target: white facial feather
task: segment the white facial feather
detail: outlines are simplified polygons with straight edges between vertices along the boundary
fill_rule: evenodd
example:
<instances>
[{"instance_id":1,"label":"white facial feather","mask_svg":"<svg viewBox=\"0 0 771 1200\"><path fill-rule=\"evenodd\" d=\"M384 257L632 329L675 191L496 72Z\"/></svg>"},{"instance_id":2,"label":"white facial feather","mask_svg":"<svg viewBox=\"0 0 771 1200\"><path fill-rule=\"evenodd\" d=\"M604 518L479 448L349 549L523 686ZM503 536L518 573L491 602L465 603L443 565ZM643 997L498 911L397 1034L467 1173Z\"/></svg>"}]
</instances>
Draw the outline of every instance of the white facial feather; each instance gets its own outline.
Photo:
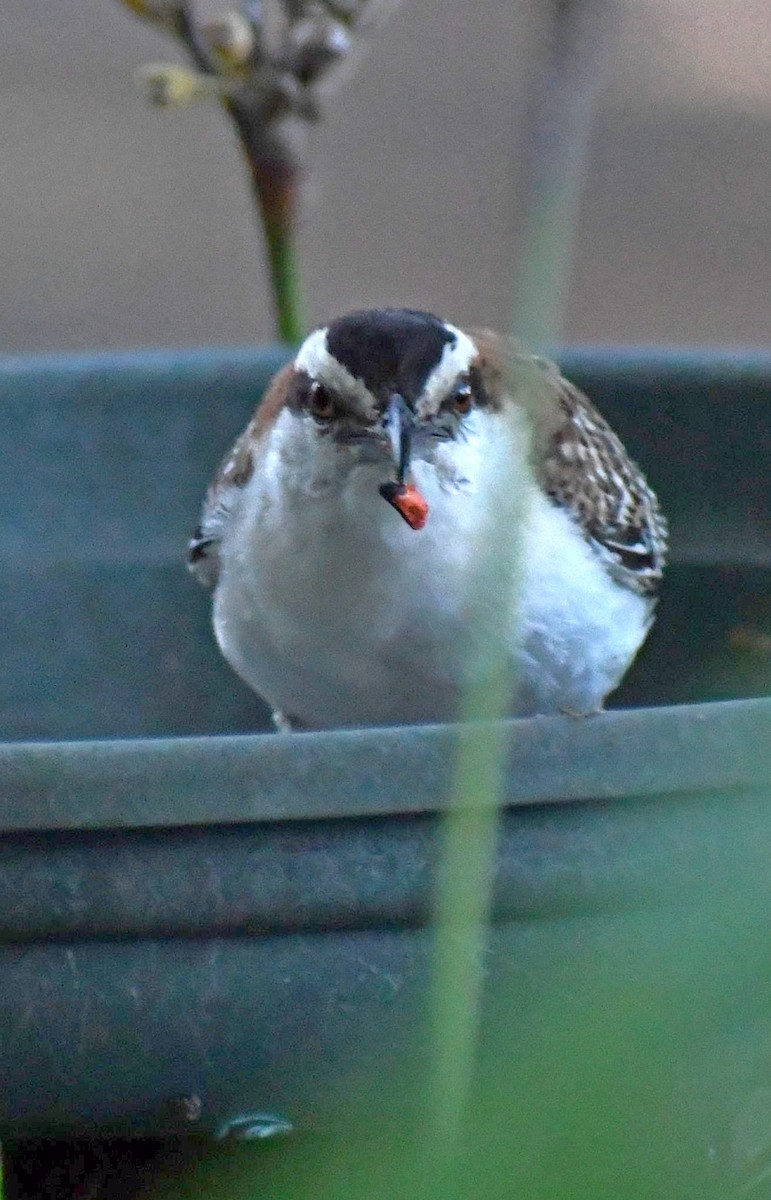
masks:
<instances>
[{"instance_id":1,"label":"white facial feather","mask_svg":"<svg viewBox=\"0 0 771 1200\"><path fill-rule=\"evenodd\" d=\"M377 416L377 405L374 398L363 382L351 374L329 351L327 345L327 328L324 327L313 332L303 343L295 360L296 369L306 372L311 378L324 384L353 403L358 409L361 416L370 420L375 420Z\"/></svg>"},{"instance_id":2,"label":"white facial feather","mask_svg":"<svg viewBox=\"0 0 771 1200\"><path fill-rule=\"evenodd\" d=\"M295 360L295 366L353 403L365 419L374 420L378 417L378 407L374 397L362 380L356 378L330 353L327 343L327 328L323 327L310 334L301 347ZM434 414L458 377L468 371L469 365L477 354L477 348L468 336L455 326L447 324L447 328L453 333L456 341L446 343L439 362L429 376L416 403L416 413L420 419Z\"/></svg>"},{"instance_id":3,"label":"white facial feather","mask_svg":"<svg viewBox=\"0 0 771 1200\"><path fill-rule=\"evenodd\" d=\"M456 327L448 323L445 327L455 335L455 343L446 342L439 362L427 379L416 405L417 417L426 417L435 413L458 377L468 371L470 364L478 353L477 348L468 336Z\"/></svg>"}]
</instances>

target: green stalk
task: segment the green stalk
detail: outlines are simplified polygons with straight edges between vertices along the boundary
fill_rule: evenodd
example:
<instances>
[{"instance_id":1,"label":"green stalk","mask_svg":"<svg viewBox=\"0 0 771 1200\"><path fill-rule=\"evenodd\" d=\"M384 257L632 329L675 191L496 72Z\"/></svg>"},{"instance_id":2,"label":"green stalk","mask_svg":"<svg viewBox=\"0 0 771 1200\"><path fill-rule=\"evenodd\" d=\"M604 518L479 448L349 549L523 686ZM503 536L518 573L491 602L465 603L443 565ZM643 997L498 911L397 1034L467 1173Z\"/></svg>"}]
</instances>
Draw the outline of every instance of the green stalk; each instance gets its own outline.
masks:
<instances>
[{"instance_id":1,"label":"green stalk","mask_svg":"<svg viewBox=\"0 0 771 1200\"><path fill-rule=\"evenodd\" d=\"M465 718L481 723L460 735L453 791L448 812L443 817L440 882L435 911L435 953L430 1006L434 1044L429 1092L432 1114L430 1177L439 1194L448 1195L457 1184L457 1171L465 1148L481 1012L484 946L491 899L497 840L499 800L503 774L502 726L494 721L504 712L508 685L507 673L501 670L484 688L475 688L467 695Z\"/></svg>"},{"instance_id":2,"label":"green stalk","mask_svg":"<svg viewBox=\"0 0 771 1200\"><path fill-rule=\"evenodd\" d=\"M250 164L255 195L264 233L270 281L277 331L280 340L294 346L303 340L305 332L297 256L296 219L298 184L297 173L283 166Z\"/></svg>"},{"instance_id":3,"label":"green stalk","mask_svg":"<svg viewBox=\"0 0 771 1200\"><path fill-rule=\"evenodd\" d=\"M513 681L510 662L512 629L519 603L519 588L508 583L512 562L519 565L525 496L523 488L500 483L487 516L480 516L473 559L477 566L467 600L470 627L481 631L470 641L461 711L452 790L442 824L435 911L435 954L428 1014L431 1051L427 1103L431 1124L425 1167L427 1193L447 1200L459 1190L473 1132L475 1076L482 1014L485 950L493 892L500 804L503 791L507 729L500 719L507 713ZM500 446L501 455L513 467L512 478L523 479L528 449L519 434Z\"/></svg>"},{"instance_id":4,"label":"green stalk","mask_svg":"<svg viewBox=\"0 0 771 1200\"><path fill-rule=\"evenodd\" d=\"M550 42L539 81L527 133L528 152L525 176L524 221L512 326L514 335L527 350L540 353L551 351L560 333L573 244L583 190L588 146L596 101L606 78L623 18L623 6L616 0L552 0L552 25Z\"/></svg>"},{"instance_id":5,"label":"green stalk","mask_svg":"<svg viewBox=\"0 0 771 1200\"><path fill-rule=\"evenodd\" d=\"M579 209L581 189L578 177L574 174L550 189L542 188L531 196L518 268L518 284L513 323L514 334L524 348L537 353L551 353L559 335L567 290L571 248Z\"/></svg>"}]
</instances>

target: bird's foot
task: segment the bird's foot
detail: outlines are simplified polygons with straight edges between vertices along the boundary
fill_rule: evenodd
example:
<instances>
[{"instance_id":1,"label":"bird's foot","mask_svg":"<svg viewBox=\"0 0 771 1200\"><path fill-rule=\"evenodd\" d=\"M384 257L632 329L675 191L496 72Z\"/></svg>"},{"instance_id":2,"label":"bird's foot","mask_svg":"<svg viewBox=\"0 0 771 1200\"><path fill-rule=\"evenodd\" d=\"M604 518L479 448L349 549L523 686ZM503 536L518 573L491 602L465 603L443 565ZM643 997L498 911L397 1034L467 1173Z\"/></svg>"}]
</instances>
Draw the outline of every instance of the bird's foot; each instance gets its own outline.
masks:
<instances>
[{"instance_id":1,"label":"bird's foot","mask_svg":"<svg viewBox=\"0 0 771 1200\"><path fill-rule=\"evenodd\" d=\"M559 713L574 719L582 719L599 715L605 711L603 706L601 705L592 709L581 711L573 709L567 706L561 706L557 709Z\"/></svg>"}]
</instances>

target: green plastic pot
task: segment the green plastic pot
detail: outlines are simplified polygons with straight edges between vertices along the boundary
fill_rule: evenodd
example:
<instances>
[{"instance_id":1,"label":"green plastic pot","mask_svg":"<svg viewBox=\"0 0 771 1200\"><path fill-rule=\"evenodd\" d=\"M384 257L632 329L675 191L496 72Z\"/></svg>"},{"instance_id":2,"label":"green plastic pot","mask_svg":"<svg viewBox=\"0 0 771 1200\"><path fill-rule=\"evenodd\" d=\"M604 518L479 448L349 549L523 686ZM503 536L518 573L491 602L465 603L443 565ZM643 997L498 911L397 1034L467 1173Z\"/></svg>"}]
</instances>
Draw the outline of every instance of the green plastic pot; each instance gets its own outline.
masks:
<instances>
[{"instance_id":1,"label":"green plastic pot","mask_svg":"<svg viewBox=\"0 0 771 1200\"><path fill-rule=\"evenodd\" d=\"M447 802L459 738L482 735L449 727L263 737L268 713L221 662L209 629L208 598L185 573L184 550L208 475L257 401L282 352L228 349L6 361L0 365L3 585L0 800L0 1135L6 1139L141 1134L341 1130L362 1112L390 1127L409 1111L409 1128L420 1129L420 1082L429 1066L426 1008L432 960L432 893L437 870L439 816ZM581 722L564 718L506 723L505 801L488 946L475 1145L486 1165L497 1155L521 1197L619 1195L613 1172L640 1184L623 1195L724 1196L736 1184L760 1196L771 1151L771 704L771 553L768 451L771 440L771 354L590 349L565 351L562 366L598 402L654 482L672 522L672 562L656 629L609 714Z\"/></svg>"}]
</instances>

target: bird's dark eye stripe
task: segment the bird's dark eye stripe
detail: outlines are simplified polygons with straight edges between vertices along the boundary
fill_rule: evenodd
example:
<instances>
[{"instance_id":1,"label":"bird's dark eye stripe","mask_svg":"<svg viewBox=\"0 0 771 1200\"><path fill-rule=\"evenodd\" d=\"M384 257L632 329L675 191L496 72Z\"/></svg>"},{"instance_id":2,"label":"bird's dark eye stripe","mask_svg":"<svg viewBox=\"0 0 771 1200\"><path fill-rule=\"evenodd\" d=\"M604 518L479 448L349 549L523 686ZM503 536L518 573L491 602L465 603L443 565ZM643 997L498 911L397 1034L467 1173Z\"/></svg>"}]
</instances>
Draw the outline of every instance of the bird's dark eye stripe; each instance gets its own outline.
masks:
<instances>
[{"instance_id":1,"label":"bird's dark eye stripe","mask_svg":"<svg viewBox=\"0 0 771 1200\"><path fill-rule=\"evenodd\" d=\"M312 415L319 420L330 420L336 415L336 406L333 394L323 385L316 380L311 384L308 394L308 408Z\"/></svg>"},{"instance_id":2,"label":"bird's dark eye stripe","mask_svg":"<svg viewBox=\"0 0 771 1200\"><path fill-rule=\"evenodd\" d=\"M290 408L296 411L300 411L307 408L309 400L312 382L306 372L302 371L298 371L291 379L287 394L287 403Z\"/></svg>"},{"instance_id":3,"label":"bird's dark eye stripe","mask_svg":"<svg viewBox=\"0 0 771 1200\"><path fill-rule=\"evenodd\" d=\"M480 368L473 364L469 369L468 377L474 401L478 406L483 407L488 405L489 401L484 385Z\"/></svg>"}]
</instances>

